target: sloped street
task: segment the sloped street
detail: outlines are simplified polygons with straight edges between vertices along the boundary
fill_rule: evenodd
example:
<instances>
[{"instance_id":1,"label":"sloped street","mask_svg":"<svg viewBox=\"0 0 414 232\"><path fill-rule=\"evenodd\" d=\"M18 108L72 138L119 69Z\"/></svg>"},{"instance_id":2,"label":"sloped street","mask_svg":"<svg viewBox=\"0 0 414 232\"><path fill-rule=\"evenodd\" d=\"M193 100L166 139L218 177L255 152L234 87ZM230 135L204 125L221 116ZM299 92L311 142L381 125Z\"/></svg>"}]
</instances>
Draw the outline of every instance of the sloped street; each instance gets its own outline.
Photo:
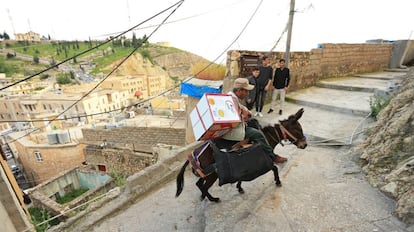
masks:
<instances>
[{"instance_id":1,"label":"sloped street","mask_svg":"<svg viewBox=\"0 0 414 232\"><path fill-rule=\"evenodd\" d=\"M356 145L364 139L364 131L374 125L374 121L368 116L370 111L369 102L374 93L384 94L391 87L398 87L399 77L406 73L386 71L380 73L366 74L353 77L330 79L319 82L316 86L298 91L292 92L287 95L289 101L284 108L281 117L277 113L267 114L270 105L265 105L263 118L258 118L262 124L275 123L302 108L306 110L300 121L309 144L305 150L298 150L294 145L276 146L276 152L290 159L284 164L278 166L283 187L277 187L272 183L273 176L270 172L250 182L242 183L246 194L239 194L235 185L225 185L220 187L216 184L209 190L212 195L221 199L221 203L213 203L206 200L200 201L200 192L194 183L198 180L187 167L183 193L175 199L176 184L174 180L160 185L158 189L143 196L128 206L105 218L93 227L93 231L225 231L359 231L394 231L399 232L414 231L413 227L408 228L392 214L395 202L368 184L358 163L358 158L352 152L352 146Z\"/></svg>"}]
</instances>

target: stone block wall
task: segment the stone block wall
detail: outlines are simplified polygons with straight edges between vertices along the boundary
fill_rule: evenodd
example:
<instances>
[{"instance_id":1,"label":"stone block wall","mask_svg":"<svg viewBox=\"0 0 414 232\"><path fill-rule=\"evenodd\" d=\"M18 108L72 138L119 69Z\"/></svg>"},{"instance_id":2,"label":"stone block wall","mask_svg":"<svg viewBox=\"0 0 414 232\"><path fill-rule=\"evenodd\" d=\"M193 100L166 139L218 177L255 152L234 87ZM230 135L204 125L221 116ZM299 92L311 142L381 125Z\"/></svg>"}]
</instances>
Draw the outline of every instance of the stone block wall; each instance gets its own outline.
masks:
<instances>
[{"instance_id":1,"label":"stone block wall","mask_svg":"<svg viewBox=\"0 0 414 232\"><path fill-rule=\"evenodd\" d=\"M117 149L105 148L96 148L86 147L85 152L86 162L89 164L94 166L99 165L105 165L107 173L112 173L121 174L124 176L128 176L143 169L156 163L157 159L155 156L146 154L141 154L133 151L129 149L115 148Z\"/></svg>"},{"instance_id":2,"label":"stone block wall","mask_svg":"<svg viewBox=\"0 0 414 232\"><path fill-rule=\"evenodd\" d=\"M136 151L152 153L152 147L158 144L164 144L180 146L185 146L185 128L158 128L150 127L152 128L144 127L117 127L119 128L103 129L82 129L84 143L98 145L106 141L109 144L113 144L117 147L126 147Z\"/></svg>"},{"instance_id":3,"label":"stone block wall","mask_svg":"<svg viewBox=\"0 0 414 232\"><path fill-rule=\"evenodd\" d=\"M393 44L321 44L321 48L312 49L310 52L291 52L288 66L291 72L291 80L289 88L292 91L308 87L313 86L317 80L332 77L350 76L354 74L361 73L380 71L388 67L392 55ZM271 60L271 64L274 69L278 66L278 60L285 57L285 52L263 52L240 50L233 50L228 52L227 57L227 69L224 84L223 92L229 91L235 78L240 77L240 58L244 55L251 55L261 57L265 55L269 56Z\"/></svg>"}]
</instances>

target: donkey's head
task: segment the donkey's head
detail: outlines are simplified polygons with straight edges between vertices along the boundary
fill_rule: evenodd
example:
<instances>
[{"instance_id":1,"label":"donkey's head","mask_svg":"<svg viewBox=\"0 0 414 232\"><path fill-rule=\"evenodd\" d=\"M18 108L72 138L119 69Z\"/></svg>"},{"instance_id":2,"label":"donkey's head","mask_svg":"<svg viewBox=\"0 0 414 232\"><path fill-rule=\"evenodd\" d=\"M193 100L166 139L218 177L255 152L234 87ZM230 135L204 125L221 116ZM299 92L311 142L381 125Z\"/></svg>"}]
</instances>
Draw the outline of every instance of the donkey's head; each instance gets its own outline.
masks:
<instances>
[{"instance_id":1,"label":"donkey's head","mask_svg":"<svg viewBox=\"0 0 414 232\"><path fill-rule=\"evenodd\" d=\"M305 149L307 145L306 137L304 136L301 124L300 125L299 120L302 116L304 112L304 108L300 108L297 113L289 116L288 119L280 121L281 126L280 128L282 132L284 138L288 139L290 141L299 148L301 149Z\"/></svg>"}]
</instances>

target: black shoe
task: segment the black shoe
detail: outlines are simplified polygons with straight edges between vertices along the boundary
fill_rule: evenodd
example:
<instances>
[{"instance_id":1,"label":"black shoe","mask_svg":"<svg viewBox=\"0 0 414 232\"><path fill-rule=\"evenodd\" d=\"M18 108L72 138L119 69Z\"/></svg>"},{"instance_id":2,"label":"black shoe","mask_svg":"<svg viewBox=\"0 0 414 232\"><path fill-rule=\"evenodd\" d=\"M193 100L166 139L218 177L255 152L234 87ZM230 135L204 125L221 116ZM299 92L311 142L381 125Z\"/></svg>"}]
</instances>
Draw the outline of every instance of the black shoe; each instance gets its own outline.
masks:
<instances>
[{"instance_id":1,"label":"black shoe","mask_svg":"<svg viewBox=\"0 0 414 232\"><path fill-rule=\"evenodd\" d=\"M282 110L279 110L279 115L282 115ZM272 109L272 111L273 111L273 110Z\"/></svg>"},{"instance_id":2,"label":"black shoe","mask_svg":"<svg viewBox=\"0 0 414 232\"><path fill-rule=\"evenodd\" d=\"M269 111L267 113L269 114L273 112L274 110L273 109L269 109Z\"/></svg>"}]
</instances>

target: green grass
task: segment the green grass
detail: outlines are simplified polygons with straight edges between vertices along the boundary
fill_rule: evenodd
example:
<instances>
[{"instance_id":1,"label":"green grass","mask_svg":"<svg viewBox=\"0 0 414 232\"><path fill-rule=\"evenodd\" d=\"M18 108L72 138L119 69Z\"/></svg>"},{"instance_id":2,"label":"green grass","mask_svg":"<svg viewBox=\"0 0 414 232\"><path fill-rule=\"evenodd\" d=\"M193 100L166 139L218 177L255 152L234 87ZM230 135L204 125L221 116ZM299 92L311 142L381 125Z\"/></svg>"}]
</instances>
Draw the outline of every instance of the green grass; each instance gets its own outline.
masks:
<instances>
[{"instance_id":1,"label":"green grass","mask_svg":"<svg viewBox=\"0 0 414 232\"><path fill-rule=\"evenodd\" d=\"M50 226L56 225L59 224L59 220L58 219L54 219L48 222L38 226L35 226L45 221L50 219L52 216L46 209L34 207L31 207L28 209L31 217L31 223L34 225L37 232L41 232L46 231L46 229Z\"/></svg>"},{"instance_id":2,"label":"green grass","mask_svg":"<svg viewBox=\"0 0 414 232\"><path fill-rule=\"evenodd\" d=\"M29 56L37 57L57 63L67 59L75 55L94 47L103 42L104 41L53 41L31 42L23 41L19 42L3 41L2 46L8 49L12 49L17 53L25 54ZM133 51L134 47L122 47L116 42L111 42L69 61L68 64L77 65L81 62L92 62L95 66L90 70L91 74L96 74L102 72L106 75L110 70L109 65L117 61L119 62ZM179 53L184 51L171 47L163 47L152 44L147 44L136 51L155 65L154 58L160 56L173 53ZM30 64L31 68L34 66L33 62L23 63L17 59L5 59L6 66L0 59L0 66L8 68L4 72L9 76L15 73L20 73L26 76L33 74L34 72L23 70ZM45 66L40 64L35 66L37 72L45 68Z\"/></svg>"},{"instance_id":3,"label":"green grass","mask_svg":"<svg viewBox=\"0 0 414 232\"><path fill-rule=\"evenodd\" d=\"M44 65L40 64L34 64L34 63L30 61L26 61L14 58L12 58L8 59L2 56L0 56L0 73L5 73L7 78L8 77L12 77L17 75L15 74L20 74L23 76L28 76L40 71L44 69L45 67Z\"/></svg>"},{"instance_id":4,"label":"green grass","mask_svg":"<svg viewBox=\"0 0 414 232\"><path fill-rule=\"evenodd\" d=\"M370 98L370 104L371 112L371 116L377 119L378 115L390 102L392 98L391 96L387 96L385 97L377 95L374 95L374 96Z\"/></svg>"},{"instance_id":5,"label":"green grass","mask_svg":"<svg viewBox=\"0 0 414 232\"><path fill-rule=\"evenodd\" d=\"M82 188L71 191L64 196L57 199L56 201L60 204L64 204L73 200L84 193L88 191L90 189L85 188Z\"/></svg>"}]
</instances>

